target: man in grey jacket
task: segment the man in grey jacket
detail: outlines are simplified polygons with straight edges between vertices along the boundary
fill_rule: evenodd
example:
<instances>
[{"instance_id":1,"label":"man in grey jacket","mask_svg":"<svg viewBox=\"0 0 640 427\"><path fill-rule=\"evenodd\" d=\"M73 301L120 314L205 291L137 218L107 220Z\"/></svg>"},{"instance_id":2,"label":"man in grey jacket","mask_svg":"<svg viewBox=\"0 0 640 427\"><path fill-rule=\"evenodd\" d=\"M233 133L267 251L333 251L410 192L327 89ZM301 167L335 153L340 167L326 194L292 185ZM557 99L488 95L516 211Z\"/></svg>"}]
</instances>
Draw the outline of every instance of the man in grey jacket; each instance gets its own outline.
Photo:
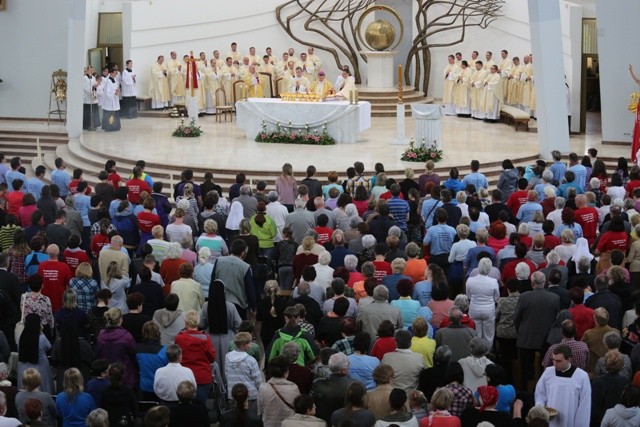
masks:
<instances>
[{"instance_id":1,"label":"man in grey jacket","mask_svg":"<svg viewBox=\"0 0 640 427\"><path fill-rule=\"evenodd\" d=\"M386 286L379 285L374 288L373 295L373 302L362 307L357 316L357 321L362 331L369 333L371 337L376 337L378 328L381 322L385 320L391 321L394 325L396 330L403 327L402 317L399 309L389 304L388 300L389 292Z\"/></svg>"}]
</instances>

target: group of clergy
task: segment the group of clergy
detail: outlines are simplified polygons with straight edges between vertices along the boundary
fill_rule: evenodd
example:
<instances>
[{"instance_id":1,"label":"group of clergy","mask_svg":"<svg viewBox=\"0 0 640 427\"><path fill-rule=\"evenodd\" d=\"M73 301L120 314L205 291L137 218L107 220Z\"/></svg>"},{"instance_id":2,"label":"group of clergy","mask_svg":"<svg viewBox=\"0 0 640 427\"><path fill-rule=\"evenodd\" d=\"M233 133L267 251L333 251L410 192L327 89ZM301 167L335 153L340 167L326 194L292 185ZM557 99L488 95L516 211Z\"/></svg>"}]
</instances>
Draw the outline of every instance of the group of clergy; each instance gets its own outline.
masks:
<instances>
[{"instance_id":1,"label":"group of clergy","mask_svg":"<svg viewBox=\"0 0 640 427\"><path fill-rule=\"evenodd\" d=\"M227 105L232 104L236 90L236 98L240 95L239 90L247 97L258 98L279 93L315 93L324 98L334 93L348 98L349 91L355 89L355 82L348 68L342 69L334 87L326 78L325 72L321 69L322 63L311 46L297 57L293 48L283 53L281 60L274 56L270 47L266 48L265 53L261 56L256 53L255 47L250 47L247 55L239 53L237 43L232 43L228 52L222 57L219 50L214 50L212 59L208 59L205 52L200 52L197 59L185 54L180 60L176 52L171 52L169 62L161 54L151 68L150 93L153 109L159 109L178 104L185 104L185 96L190 96L191 86L187 87L187 73L190 63L195 64L197 88L193 88L193 96L197 98L198 110L203 113L214 114L216 105ZM243 84L235 85L240 80Z\"/></svg>"},{"instance_id":2,"label":"group of clergy","mask_svg":"<svg viewBox=\"0 0 640 427\"><path fill-rule=\"evenodd\" d=\"M446 115L455 115L496 122L500 117L500 110L503 104L514 106L526 112L531 116L535 116L536 102L535 92L533 59L532 55L524 55L522 64L518 57L510 58L507 50L501 50L501 62L496 64L491 51L485 53L485 61L480 60L478 52L473 50L470 60L463 60L461 52L448 56L448 63L444 70L444 85L443 102Z\"/></svg>"},{"instance_id":3,"label":"group of clergy","mask_svg":"<svg viewBox=\"0 0 640 427\"><path fill-rule=\"evenodd\" d=\"M125 68L121 73L117 64L107 64L102 70L101 74L95 74L93 67L89 66L84 68L83 91L83 130L96 130L99 126L105 131L120 131L120 117L133 119L137 117L136 93L136 75L133 69L133 61L127 60Z\"/></svg>"}]
</instances>

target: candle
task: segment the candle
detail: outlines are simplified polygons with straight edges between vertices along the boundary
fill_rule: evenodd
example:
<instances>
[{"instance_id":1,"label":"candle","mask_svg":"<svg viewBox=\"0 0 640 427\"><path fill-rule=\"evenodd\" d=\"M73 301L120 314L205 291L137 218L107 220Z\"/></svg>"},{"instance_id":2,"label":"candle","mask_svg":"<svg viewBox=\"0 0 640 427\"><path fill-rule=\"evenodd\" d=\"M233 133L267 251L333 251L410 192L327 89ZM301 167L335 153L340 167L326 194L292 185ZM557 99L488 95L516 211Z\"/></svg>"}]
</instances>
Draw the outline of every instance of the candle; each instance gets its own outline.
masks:
<instances>
[{"instance_id":1,"label":"candle","mask_svg":"<svg viewBox=\"0 0 640 427\"><path fill-rule=\"evenodd\" d=\"M358 104L359 100L359 96L358 91L357 89L354 89L354 104Z\"/></svg>"},{"instance_id":2,"label":"candle","mask_svg":"<svg viewBox=\"0 0 640 427\"><path fill-rule=\"evenodd\" d=\"M173 194L174 184L173 175L171 174L169 174L169 182L171 193L172 194Z\"/></svg>"},{"instance_id":3,"label":"candle","mask_svg":"<svg viewBox=\"0 0 640 427\"><path fill-rule=\"evenodd\" d=\"M40 142L39 138L38 137L36 142L37 154L37 165L39 165L43 162L41 149Z\"/></svg>"},{"instance_id":4,"label":"candle","mask_svg":"<svg viewBox=\"0 0 640 427\"><path fill-rule=\"evenodd\" d=\"M403 82L402 65L398 65L398 102L401 103L403 102Z\"/></svg>"}]
</instances>

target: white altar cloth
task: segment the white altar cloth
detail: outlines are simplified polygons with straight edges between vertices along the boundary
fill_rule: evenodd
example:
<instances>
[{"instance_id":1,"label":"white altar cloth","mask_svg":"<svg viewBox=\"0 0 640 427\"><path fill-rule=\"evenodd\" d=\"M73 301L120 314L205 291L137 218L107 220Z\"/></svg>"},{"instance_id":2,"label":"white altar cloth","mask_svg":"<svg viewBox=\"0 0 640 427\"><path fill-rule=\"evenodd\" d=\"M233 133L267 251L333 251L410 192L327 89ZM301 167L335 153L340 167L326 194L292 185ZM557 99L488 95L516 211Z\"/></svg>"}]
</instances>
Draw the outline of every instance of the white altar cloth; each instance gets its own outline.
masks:
<instances>
[{"instance_id":1,"label":"white altar cloth","mask_svg":"<svg viewBox=\"0 0 640 427\"><path fill-rule=\"evenodd\" d=\"M428 146L435 143L436 147L441 147L442 134L441 127L441 119L443 115L442 106L438 104L411 104L412 111L412 115L416 120L415 144L418 145L424 144Z\"/></svg>"},{"instance_id":2,"label":"white altar cloth","mask_svg":"<svg viewBox=\"0 0 640 427\"><path fill-rule=\"evenodd\" d=\"M317 129L320 133L326 124L328 134L335 139L337 144L356 143L360 133L371 126L371 104L366 101L361 101L356 105L350 105L348 101L314 102L300 102L284 101L274 98L251 98L246 101L237 101L236 106L236 126L246 131L247 139L254 139L261 130L264 121L268 131L273 131L278 123L281 127L289 127L302 130L307 127L311 133Z\"/></svg>"}]
</instances>

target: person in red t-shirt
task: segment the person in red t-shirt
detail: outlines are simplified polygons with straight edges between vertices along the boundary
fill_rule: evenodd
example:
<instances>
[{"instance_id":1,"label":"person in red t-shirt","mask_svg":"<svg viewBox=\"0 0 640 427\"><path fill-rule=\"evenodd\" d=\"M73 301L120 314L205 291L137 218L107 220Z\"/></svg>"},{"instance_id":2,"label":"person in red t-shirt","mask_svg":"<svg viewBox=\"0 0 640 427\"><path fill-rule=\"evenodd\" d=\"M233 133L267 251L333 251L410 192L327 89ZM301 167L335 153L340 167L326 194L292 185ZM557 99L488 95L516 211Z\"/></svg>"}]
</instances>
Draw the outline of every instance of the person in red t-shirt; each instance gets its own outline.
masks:
<instances>
[{"instance_id":1,"label":"person in red t-shirt","mask_svg":"<svg viewBox=\"0 0 640 427\"><path fill-rule=\"evenodd\" d=\"M325 214L320 214L316 219L316 225L317 225L314 229L318 235L318 237L316 241L318 245L323 245L331 240L332 232L333 234L333 229L327 226L328 222L328 216Z\"/></svg>"},{"instance_id":2,"label":"person in red t-shirt","mask_svg":"<svg viewBox=\"0 0 640 427\"><path fill-rule=\"evenodd\" d=\"M382 284L382 280L385 276L393 274L392 273L391 263L385 261L386 254L388 251L388 247L383 243L378 243L375 247L375 260L372 262L375 268L374 277L378 284Z\"/></svg>"},{"instance_id":3,"label":"person in red t-shirt","mask_svg":"<svg viewBox=\"0 0 640 427\"><path fill-rule=\"evenodd\" d=\"M574 286L569 291L569 295L574 305L569 309L576 327L575 339L580 340L586 330L595 327L594 316L594 309L584 306L584 290L578 286Z\"/></svg>"},{"instance_id":4,"label":"person in red t-shirt","mask_svg":"<svg viewBox=\"0 0 640 427\"><path fill-rule=\"evenodd\" d=\"M141 234L139 247L141 248L147 241L153 238L151 231L155 225L161 225L160 217L156 214L153 211L156 205L155 200L151 197L147 197L143 203L144 210L138 213L137 218L140 231Z\"/></svg>"},{"instance_id":5,"label":"person in red t-shirt","mask_svg":"<svg viewBox=\"0 0 640 427\"><path fill-rule=\"evenodd\" d=\"M610 251L614 249L618 249L624 253L626 253L629 241L629 237L625 230L622 217L617 216L610 220L608 231L601 235L594 253L596 256Z\"/></svg>"},{"instance_id":6,"label":"person in red t-shirt","mask_svg":"<svg viewBox=\"0 0 640 427\"><path fill-rule=\"evenodd\" d=\"M73 172L73 179L69 184L69 188L70 194L75 195L78 191L78 185L83 179L83 169L76 168ZM83 193L86 195L91 195L92 190L88 185Z\"/></svg>"},{"instance_id":7,"label":"person in red t-shirt","mask_svg":"<svg viewBox=\"0 0 640 427\"><path fill-rule=\"evenodd\" d=\"M78 236L73 235L69 238L67 247L63 253L64 261L69 267L73 276L75 276L76 268L83 262L89 263L90 261L89 257L85 251L79 247L80 245L80 240Z\"/></svg>"},{"instance_id":8,"label":"person in red t-shirt","mask_svg":"<svg viewBox=\"0 0 640 427\"><path fill-rule=\"evenodd\" d=\"M152 193L152 189L150 188L148 183L142 179L142 169L139 167L135 167L133 170L133 178L127 181L125 185L128 190L128 201L134 205L140 204L140 192L146 191L150 194Z\"/></svg>"},{"instance_id":9,"label":"person in red t-shirt","mask_svg":"<svg viewBox=\"0 0 640 427\"><path fill-rule=\"evenodd\" d=\"M12 181L12 187L14 191L9 192L5 194L5 198L7 203L7 214L12 214L18 217L18 211L23 205L24 192L22 192L23 182L21 179L16 179Z\"/></svg>"},{"instance_id":10,"label":"person in red t-shirt","mask_svg":"<svg viewBox=\"0 0 640 427\"><path fill-rule=\"evenodd\" d=\"M576 196L575 200L576 206L578 209L574 211L575 222L579 224L582 227L583 235L588 241L590 246L595 242L597 236L598 222L598 217L599 217L597 209L588 205L587 197L583 194Z\"/></svg>"},{"instance_id":11,"label":"person in red t-shirt","mask_svg":"<svg viewBox=\"0 0 640 427\"><path fill-rule=\"evenodd\" d=\"M392 322L388 320L383 320L378 327L377 331L378 337L375 342L371 351L370 355L382 360L383 356L387 353L394 352L396 349L396 344L394 336L395 328Z\"/></svg>"},{"instance_id":12,"label":"person in red t-shirt","mask_svg":"<svg viewBox=\"0 0 640 427\"><path fill-rule=\"evenodd\" d=\"M553 249L561 244L561 240L557 236L553 235L553 233L555 226L554 222L550 220L544 220L542 227L544 234L544 242L543 249Z\"/></svg>"},{"instance_id":13,"label":"person in red t-shirt","mask_svg":"<svg viewBox=\"0 0 640 427\"><path fill-rule=\"evenodd\" d=\"M507 206L511 211L514 217L516 216L521 205L525 204L528 199L528 190L526 190L528 185L528 181L524 178L520 178L517 183L518 190L510 195L506 203Z\"/></svg>"},{"instance_id":14,"label":"person in red t-shirt","mask_svg":"<svg viewBox=\"0 0 640 427\"><path fill-rule=\"evenodd\" d=\"M105 169L108 173L107 182L113 186L115 191L117 190L122 180L121 176L116 172L117 168L116 167L116 162L113 160L108 160L105 164Z\"/></svg>"},{"instance_id":15,"label":"person in red t-shirt","mask_svg":"<svg viewBox=\"0 0 640 427\"><path fill-rule=\"evenodd\" d=\"M42 276L43 280L42 290L42 294L49 297L54 314L62 308L62 297L65 290L67 289L69 282L73 276L69 267L66 263L59 261L59 249L56 244L52 244L47 247L47 253L50 259L40 263L38 267L38 274Z\"/></svg>"}]
</instances>

